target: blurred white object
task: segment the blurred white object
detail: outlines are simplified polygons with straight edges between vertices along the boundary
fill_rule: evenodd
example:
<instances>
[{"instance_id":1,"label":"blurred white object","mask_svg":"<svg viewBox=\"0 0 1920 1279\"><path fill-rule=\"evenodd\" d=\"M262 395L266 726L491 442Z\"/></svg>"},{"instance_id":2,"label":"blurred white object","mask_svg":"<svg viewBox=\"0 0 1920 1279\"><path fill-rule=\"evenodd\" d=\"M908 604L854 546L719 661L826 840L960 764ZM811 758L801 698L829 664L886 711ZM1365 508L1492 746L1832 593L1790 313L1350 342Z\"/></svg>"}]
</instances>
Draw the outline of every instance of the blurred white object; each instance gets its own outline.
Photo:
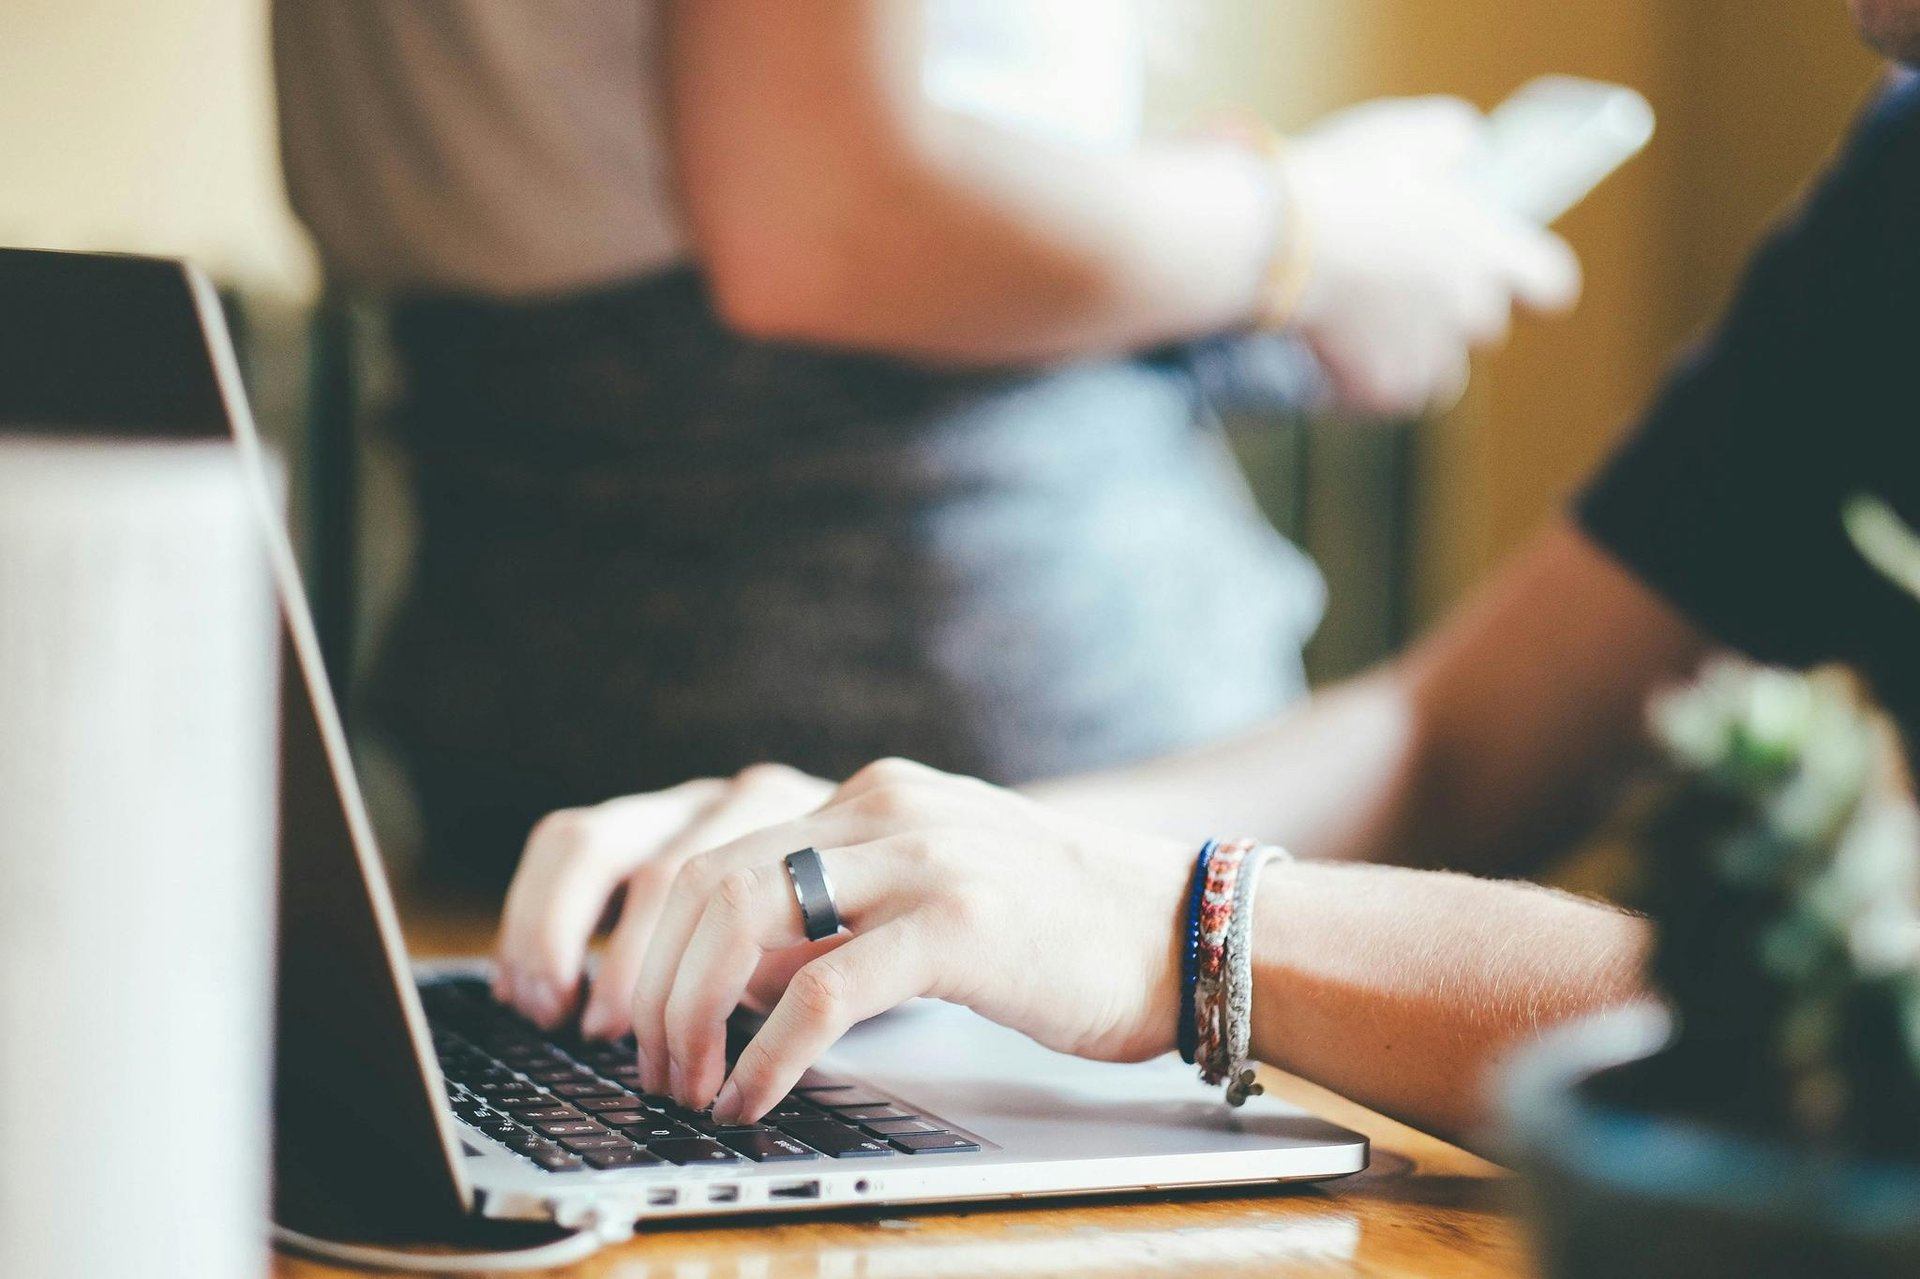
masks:
<instances>
[{"instance_id":1,"label":"blurred white object","mask_svg":"<svg viewBox=\"0 0 1920 1279\"><path fill-rule=\"evenodd\" d=\"M0 1273L12 1276L156 1276L225 1279L264 1274L268 1176L277 626L257 515L229 443L74 442L0 437Z\"/></svg>"},{"instance_id":2,"label":"blurred white object","mask_svg":"<svg viewBox=\"0 0 1920 1279\"><path fill-rule=\"evenodd\" d=\"M1471 160L1473 180L1498 207L1540 226L1550 225L1578 204L1618 168L1646 147L1655 132L1655 112L1643 95L1623 85L1563 75L1547 75L1529 81L1487 115L1479 151Z\"/></svg>"}]
</instances>

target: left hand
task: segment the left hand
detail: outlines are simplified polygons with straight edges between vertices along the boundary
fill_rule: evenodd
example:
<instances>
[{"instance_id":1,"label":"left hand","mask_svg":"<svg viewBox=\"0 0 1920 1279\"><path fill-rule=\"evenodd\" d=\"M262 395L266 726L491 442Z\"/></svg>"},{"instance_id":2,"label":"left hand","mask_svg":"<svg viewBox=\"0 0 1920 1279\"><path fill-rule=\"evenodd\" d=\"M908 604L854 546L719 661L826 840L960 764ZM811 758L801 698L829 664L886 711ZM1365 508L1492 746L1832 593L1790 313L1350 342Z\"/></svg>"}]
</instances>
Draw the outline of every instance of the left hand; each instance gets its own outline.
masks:
<instances>
[{"instance_id":1,"label":"left hand","mask_svg":"<svg viewBox=\"0 0 1920 1279\"><path fill-rule=\"evenodd\" d=\"M1125 831L1056 813L1011 792L902 761L881 761L853 776L819 811L694 857L680 870L656 924L633 997L633 1021L645 1087L730 1122L756 1119L787 1094L803 1072L855 1023L920 995L958 1003L1061 1052L1114 1061L1146 1060L1173 1048L1181 965L1178 940L1194 851L1179 840ZM809 845L821 853L849 937L802 965L723 1085L726 1021L765 956L806 946L802 922L783 857Z\"/></svg>"}]
</instances>

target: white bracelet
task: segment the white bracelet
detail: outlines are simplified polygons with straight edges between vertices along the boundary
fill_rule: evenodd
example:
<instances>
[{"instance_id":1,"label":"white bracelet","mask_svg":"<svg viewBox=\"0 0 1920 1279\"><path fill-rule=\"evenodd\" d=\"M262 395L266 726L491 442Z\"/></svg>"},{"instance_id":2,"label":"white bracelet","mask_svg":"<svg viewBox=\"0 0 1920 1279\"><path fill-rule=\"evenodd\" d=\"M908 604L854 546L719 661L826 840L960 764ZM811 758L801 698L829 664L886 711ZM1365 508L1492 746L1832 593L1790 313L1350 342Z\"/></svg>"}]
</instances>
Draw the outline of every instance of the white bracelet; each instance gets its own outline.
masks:
<instances>
[{"instance_id":1,"label":"white bracelet","mask_svg":"<svg viewBox=\"0 0 1920 1279\"><path fill-rule=\"evenodd\" d=\"M1226 943L1226 1036L1229 1067L1225 1099L1230 1106L1239 1107L1250 1097L1263 1092L1250 1059L1253 988L1253 937L1255 898L1262 870L1272 860L1292 861L1291 853L1281 847L1264 845L1251 852L1236 881L1233 906Z\"/></svg>"}]
</instances>

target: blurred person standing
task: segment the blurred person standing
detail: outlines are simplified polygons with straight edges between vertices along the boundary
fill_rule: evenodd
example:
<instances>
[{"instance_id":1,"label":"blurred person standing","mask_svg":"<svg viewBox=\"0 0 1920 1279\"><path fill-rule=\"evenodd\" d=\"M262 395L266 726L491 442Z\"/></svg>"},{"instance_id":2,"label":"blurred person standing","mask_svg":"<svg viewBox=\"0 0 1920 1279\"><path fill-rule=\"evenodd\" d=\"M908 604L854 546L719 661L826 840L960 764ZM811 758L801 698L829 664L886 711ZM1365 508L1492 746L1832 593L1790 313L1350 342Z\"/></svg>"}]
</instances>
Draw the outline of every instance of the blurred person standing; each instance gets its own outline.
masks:
<instances>
[{"instance_id":1,"label":"blurred person standing","mask_svg":"<svg viewBox=\"0 0 1920 1279\"><path fill-rule=\"evenodd\" d=\"M1318 574L1258 513L1204 403L1189 353L1222 335L1291 330L1320 358L1336 400L1360 411L1411 412L1459 392L1470 346L1502 335L1514 303L1557 309L1578 292L1578 266L1562 242L1485 207L1459 175L1478 115L1452 99L1377 102L1337 115L1285 146L1259 134L1141 143L1150 11L1125 0L417 0L280 0L273 28L289 193L335 281L383 299L406 392L395 427L410 461L420 536L412 577L373 674L369 710L404 754L421 808L429 869L486 886L504 885L532 822L553 809L780 757L831 777L890 753L1007 783L1153 756L1241 729L1304 691L1299 654L1322 608Z\"/></svg>"}]
</instances>

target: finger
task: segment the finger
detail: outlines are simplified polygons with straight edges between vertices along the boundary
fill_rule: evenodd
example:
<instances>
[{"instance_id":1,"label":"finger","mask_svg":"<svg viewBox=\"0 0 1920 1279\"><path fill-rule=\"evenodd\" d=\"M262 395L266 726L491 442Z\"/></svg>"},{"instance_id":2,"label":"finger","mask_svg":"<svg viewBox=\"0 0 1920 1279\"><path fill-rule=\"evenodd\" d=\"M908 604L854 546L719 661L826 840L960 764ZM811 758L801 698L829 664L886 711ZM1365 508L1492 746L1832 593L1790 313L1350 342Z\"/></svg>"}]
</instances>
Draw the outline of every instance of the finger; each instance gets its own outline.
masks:
<instances>
[{"instance_id":1,"label":"finger","mask_svg":"<svg viewBox=\"0 0 1920 1279\"><path fill-rule=\"evenodd\" d=\"M762 1116L797 1083L803 1071L820 1058L851 1026L927 992L933 986L936 945L922 916L908 914L853 938L829 954L811 961L796 973L778 1004L739 1058L714 1103L714 1116L722 1122L751 1122Z\"/></svg>"},{"instance_id":2,"label":"finger","mask_svg":"<svg viewBox=\"0 0 1920 1279\"><path fill-rule=\"evenodd\" d=\"M629 877L622 912L601 954L581 1016L581 1034L590 1039L615 1039L629 1030L631 997L654 928L680 861L663 858L643 866Z\"/></svg>"},{"instance_id":3,"label":"finger","mask_svg":"<svg viewBox=\"0 0 1920 1279\"><path fill-rule=\"evenodd\" d=\"M844 803L880 789L957 780L954 776L920 763L902 758L892 757L874 761L851 775L834 793L827 806Z\"/></svg>"},{"instance_id":4,"label":"finger","mask_svg":"<svg viewBox=\"0 0 1920 1279\"><path fill-rule=\"evenodd\" d=\"M1510 335L1512 311L1509 295L1495 280L1478 280L1464 290L1459 302L1459 324L1466 343L1476 348L1497 347L1505 343Z\"/></svg>"},{"instance_id":5,"label":"finger","mask_svg":"<svg viewBox=\"0 0 1920 1279\"><path fill-rule=\"evenodd\" d=\"M1448 94L1382 101L1384 123L1388 111L1392 112L1393 140L1408 166L1430 171L1450 171L1466 161L1480 141L1485 120L1483 113L1467 100Z\"/></svg>"},{"instance_id":6,"label":"finger","mask_svg":"<svg viewBox=\"0 0 1920 1279\"><path fill-rule=\"evenodd\" d=\"M727 784L724 798L708 806L699 819L660 848L654 858L629 878L623 913L604 950L581 1019L582 1033L593 1038L615 1038L630 1028L631 1002L650 936L679 867L689 858L793 817L822 798L820 781L780 764L756 764L741 771Z\"/></svg>"},{"instance_id":7,"label":"finger","mask_svg":"<svg viewBox=\"0 0 1920 1279\"><path fill-rule=\"evenodd\" d=\"M761 1015L770 1012L783 994L794 973L806 964L844 943L850 935L842 933L818 942L777 951L766 954L750 980L741 1005Z\"/></svg>"},{"instance_id":8,"label":"finger","mask_svg":"<svg viewBox=\"0 0 1920 1279\"><path fill-rule=\"evenodd\" d=\"M587 809L564 810L550 815L536 826L507 895L496 952L500 984L513 1006L538 1024L551 1028L563 1019L578 988L588 944L616 887L666 840L719 798L724 784L706 779L648 795L626 797Z\"/></svg>"},{"instance_id":9,"label":"finger","mask_svg":"<svg viewBox=\"0 0 1920 1279\"><path fill-rule=\"evenodd\" d=\"M685 947L715 891L732 870L764 863L779 864L784 855L804 847L824 849L868 842L863 832L875 826L873 819L855 810L828 808L810 817L760 830L687 861L677 874L652 931L632 995L631 1016L641 1078L651 1092L664 1093L671 1087L664 1023L666 1007ZM797 920L797 904L791 907Z\"/></svg>"},{"instance_id":10,"label":"finger","mask_svg":"<svg viewBox=\"0 0 1920 1279\"><path fill-rule=\"evenodd\" d=\"M664 1031L669 1063L669 1093L679 1102L697 1110L712 1101L724 1076L725 1026L765 953L805 942L804 929L783 864L774 862L739 868L723 879L707 904L683 952L665 1007Z\"/></svg>"},{"instance_id":11,"label":"finger","mask_svg":"<svg viewBox=\"0 0 1920 1279\"><path fill-rule=\"evenodd\" d=\"M1457 406L1463 397L1471 379L1471 360L1466 348L1455 345L1443 353L1436 353L1426 412L1431 415L1445 414Z\"/></svg>"},{"instance_id":12,"label":"finger","mask_svg":"<svg viewBox=\"0 0 1920 1279\"><path fill-rule=\"evenodd\" d=\"M664 1023L669 1065L669 1092L683 1104L698 1109L713 1100L725 1073L725 1023L744 996L750 981L766 954L807 945L805 925L784 863L771 861L736 868L718 885L686 945L667 1000ZM909 841L897 838L854 847L823 850L820 855L829 879L836 885L836 905L849 927L865 931L881 928L917 900L928 881Z\"/></svg>"},{"instance_id":13,"label":"finger","mask_svg":"<svg viewBox=\"0 0 1920 1279\"><path fill-rule=\"evenodd\" d=\"M1578 256L1565 241L1553 233L1527 227L1517 229L1508 236L1505 253L1506 274L1515 299L1536 313L1555 314L1571 309L1581 294L1582 272Z\"/></svg>"}]
</instances>

